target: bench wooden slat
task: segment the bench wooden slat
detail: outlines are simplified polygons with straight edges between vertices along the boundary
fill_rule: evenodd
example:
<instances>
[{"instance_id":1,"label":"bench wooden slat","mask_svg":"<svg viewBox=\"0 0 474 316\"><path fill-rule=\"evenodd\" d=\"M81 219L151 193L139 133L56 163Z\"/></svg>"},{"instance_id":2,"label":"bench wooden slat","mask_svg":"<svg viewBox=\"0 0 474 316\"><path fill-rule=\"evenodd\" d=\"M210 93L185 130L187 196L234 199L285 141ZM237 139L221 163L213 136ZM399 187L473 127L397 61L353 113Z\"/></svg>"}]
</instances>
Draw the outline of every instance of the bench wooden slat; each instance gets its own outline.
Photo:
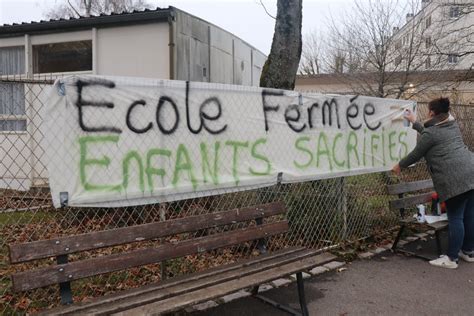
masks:
<instances>
[{"instance_id":1,"label":"bench wooden slat","mask_svg":"<svg viewBox=\"0 0 474 316\"><path fill-rule=\"evenodd\" d=\"M280 221L280 222L262 225L213 235L160 246L156 248L150 248L137 250L126 253L117 254L74 262L60 265L55 265L30 271L19 273L12 275L13 291L23 291L45 286L111 272L158 262L166 260L237 244L286 232L288 229L288 221Z\"/></svg>"},{"instance_id":2,"label":"bench wooden slat","mask_svg":"<svg viewBox=\"0 0 474 316\"><path fill-rule=\"evenodd\" d=\"M398 209L411 207L416 205L419 204L427 203L427 202L431 201L431 197L434 192L428 192L430 193L426 193L414 196L404 198L390 201L389 203L390 207L390 209L394 210Z\"/></svg>"},{"instance_id":3,"label":"bench wooden slat","mask_svg":"<svg viewBox=\"0 0 474 316\"><path fill-rule=\"evenodd\" d=\"M11 263L17 263L83 251L113 246L168 236L185 232L189 232L212 227L220 226L236 222L246 221L261 217L268 217L285 213L286 211L284 203L280 202L275 202L267 204L221 212L194 216L173 220L102 231L79 235L19 244L9 245Z\"/></svg>"},{"instance_id":4,"label":"bench wooden slat","mask_svg":"<svg viewBox=\"0 0 474 316\"><path fill-rule=\"evenodd\" d=\"M300 271L307 270L335 259L335 256L328 253L324 253L319 255L307 258L276 267L240 278L214 285L209 287L204 291L199 290L190 292L146 305L119 312L114 315L159 315L165 313L173 312L187 307L191 305L220 297L239 290L243 288L250 287L271 281L277 278L295 273Z\"/></svg>"},{"instance_id":5,"label":"bench wooden slat","mask_svg":"<svg viewBox=\"0 0 474 316\"><path fill-rule=\"evenodd\" d=\"M433 183L431 179L427 180L424 180L405 183L396 184L394 185L388 185L387 188L389 194L392 195L401 194L414 191L433 188Z\"/></svg>"},{"instance_id":6,"label":"bench wooden slat","mask_svg":"<svg viewBox=\"0 0 474 316\"><path fill-rule=\"evenodd\" d=\"M264 262L268 260L272 260L305 250L307 248L298 247L294 247L260 255L258 257L239 261L235 263L229 264L208 269L204 271L187 275L182 275L138 288L122 291L104 296L88 302L80 302L65 308L61 306L60 310L75 312L76 306L80 310L86 307L81 307L84 305L88 308L92 306L98 305L120 300L132 296L140 295L178 285L195 281L218 274L246 267L260 262Z\"/></svg>"},{"instance_id":7,"label":"bench wooden slat","mask_svg":"<svg viewBox=\"0 0 474 316\"><path fill-rule=\"evenodd\" d=\"M74 306L58 311L58 314L64 314L68 313L77 314L109 314L114 313L134 307L154 302L178 295L205 288L217 284L240 278L249 275L292 262L317 255L317 250L301 249L299 251L288 253L284 256L280 255L272 255L263 260L254 260L251 264L219 273L209 274L205 277L197 279L192 275L183 282L165 288L159 287L160 282L156 288L150 287L145 291L140 289L129 291L118 296L108 298L106 297L93 302L87 303L81 306Z\"/></svg>"}]
</instances>

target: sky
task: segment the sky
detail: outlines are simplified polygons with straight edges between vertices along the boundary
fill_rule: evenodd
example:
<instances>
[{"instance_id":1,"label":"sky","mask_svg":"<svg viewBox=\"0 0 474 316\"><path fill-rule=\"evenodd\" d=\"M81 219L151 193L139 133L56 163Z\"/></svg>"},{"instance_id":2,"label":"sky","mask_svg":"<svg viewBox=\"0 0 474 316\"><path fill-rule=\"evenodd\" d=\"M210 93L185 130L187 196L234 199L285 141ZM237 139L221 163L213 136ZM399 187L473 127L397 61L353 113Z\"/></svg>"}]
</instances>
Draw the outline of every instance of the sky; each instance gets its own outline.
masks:
<instances>
[{"instance_id":1,"label":"sky","mask_svg":"<svg viewBox=\"0 0 474 316\"><path fill-rule=\"evenodd\" d=\"M162 7L173 6L199 17L221 27L237 36L268 55L270 51L275 21L267 15L258 0L148 0L153 6ZM44 13L51 7L67 0L0 0L0 25L5 24L38 21L45 18ZM330 16L349 7L353 0L303 0L303 34L324 28ZM272 15L276 16L276 0L262 0L267 9Z\"/></svg>"}]
</instances>

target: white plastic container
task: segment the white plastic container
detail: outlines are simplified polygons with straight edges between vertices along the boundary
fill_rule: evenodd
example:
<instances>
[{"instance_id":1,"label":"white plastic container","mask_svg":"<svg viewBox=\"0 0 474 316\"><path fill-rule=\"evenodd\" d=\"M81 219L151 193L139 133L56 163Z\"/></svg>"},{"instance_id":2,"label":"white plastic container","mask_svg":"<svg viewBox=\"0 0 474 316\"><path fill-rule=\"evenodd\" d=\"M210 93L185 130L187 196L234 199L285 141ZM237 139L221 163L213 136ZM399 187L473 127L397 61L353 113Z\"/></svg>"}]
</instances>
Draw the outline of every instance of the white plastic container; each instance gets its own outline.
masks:
<instances>
[{"instance_id":1,"label":"white plastic container","mask_svg":"<svg viewBox=\"0 0 474 316\"><path fill-rule=\"evenodd\" d=\"M417 205L418 212L416 218L419 223L423 223L426 222L425 213L425 206L421 204L419 205Z\"/></svg>"}]
</instances>

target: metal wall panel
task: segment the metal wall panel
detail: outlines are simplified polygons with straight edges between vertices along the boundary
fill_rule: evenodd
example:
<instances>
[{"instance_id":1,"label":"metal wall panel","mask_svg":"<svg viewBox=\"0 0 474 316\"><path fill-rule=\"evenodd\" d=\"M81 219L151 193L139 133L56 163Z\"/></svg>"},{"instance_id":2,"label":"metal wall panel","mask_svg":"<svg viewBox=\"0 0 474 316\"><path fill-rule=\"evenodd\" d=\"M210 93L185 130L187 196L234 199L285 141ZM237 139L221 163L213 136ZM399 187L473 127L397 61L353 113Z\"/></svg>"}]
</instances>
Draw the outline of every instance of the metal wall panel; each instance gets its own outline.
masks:
<instances>
[{"instance_id":1,"label":"metal wall panel","mask_svg":"<svg viewBox=\"0 0 474 316\"><path fill-rule=\"evenodd\" d=\"M218 27L182 11L177 10L176 19L176 50L177 54L176 69L176 79L180 80L207 81L219 83L250 85L258 86L261 69L266 59L265 55L260 52L239 38L228 32ZM253 55L257 56L254 61Z\"/></svg>"}]
</instances>

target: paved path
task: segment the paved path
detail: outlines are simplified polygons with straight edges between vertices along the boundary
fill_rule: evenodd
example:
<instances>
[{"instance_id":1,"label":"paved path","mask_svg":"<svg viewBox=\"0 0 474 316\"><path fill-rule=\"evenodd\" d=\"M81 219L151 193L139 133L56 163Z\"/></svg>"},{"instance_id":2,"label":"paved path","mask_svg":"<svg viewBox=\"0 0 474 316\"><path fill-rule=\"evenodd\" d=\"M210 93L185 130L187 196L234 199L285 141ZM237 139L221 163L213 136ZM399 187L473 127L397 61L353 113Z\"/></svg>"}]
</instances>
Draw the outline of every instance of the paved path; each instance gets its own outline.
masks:
<instances>
[{"instance_id":1,"label":"paved path","mask_svg":"<svg viewBox=\"0 0 474 316\"><path fill-rule=\"evenodd\" d=\"M409 258L402 255L395 255L386 252L371 259L358 260L346 266L347 270L340 272L329 272L306 280L306 293L310 315L470 315L474 315L474 263L461 262L458 270L451 270L432 267L425 261L415 258ZM289 315L278 311L252 298L246 297L194 315L205 316L223 315L230 316L265 315L272 316ZM274 289L265 293L267 296L289 304L294 307L298 307L296 284L292 283L289 287Z\"/></svg>"}]
</instances>

